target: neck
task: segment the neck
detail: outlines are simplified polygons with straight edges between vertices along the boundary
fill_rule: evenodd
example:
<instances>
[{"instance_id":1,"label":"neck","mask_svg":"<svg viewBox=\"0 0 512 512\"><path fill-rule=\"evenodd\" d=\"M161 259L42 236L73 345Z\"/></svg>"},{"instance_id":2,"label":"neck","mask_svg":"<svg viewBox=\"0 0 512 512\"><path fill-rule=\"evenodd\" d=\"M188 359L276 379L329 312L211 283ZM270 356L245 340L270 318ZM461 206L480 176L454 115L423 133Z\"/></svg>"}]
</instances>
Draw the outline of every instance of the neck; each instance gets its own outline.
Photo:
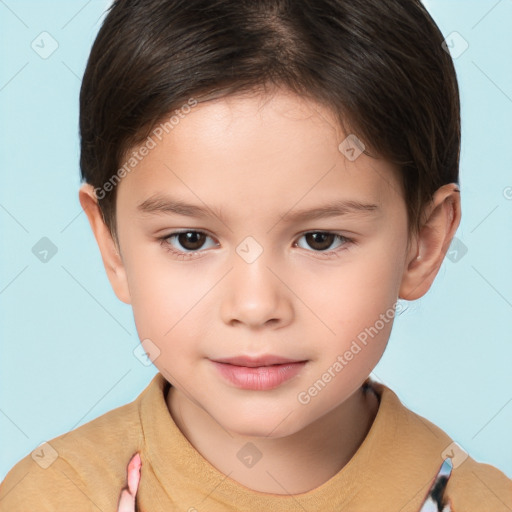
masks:
<instances>
[{"instance_id":1,"label":"neck","mask_svg":"<svg viewBox=\"0 0 512 512\"><path fill-rule=\"evenodd\" d=\"M255 491L277 494L298 494L307 492L323 484L341 470L353 456L364 440L375 418L379 405L378 398L371 389L360 388L341 404L303 429L289 436L277 438L263 437L247 437L228 432L222 427L204 410L189 400L178 390L171 386L167 395L166 400L169 411L179 429L197 451L213 466L239 483ZM264 456L254 466L246 467L242 464L233 464L233 459L226 454L237 454L242 446L249 442L253 442Z\"/></svg>"}]
</instances>

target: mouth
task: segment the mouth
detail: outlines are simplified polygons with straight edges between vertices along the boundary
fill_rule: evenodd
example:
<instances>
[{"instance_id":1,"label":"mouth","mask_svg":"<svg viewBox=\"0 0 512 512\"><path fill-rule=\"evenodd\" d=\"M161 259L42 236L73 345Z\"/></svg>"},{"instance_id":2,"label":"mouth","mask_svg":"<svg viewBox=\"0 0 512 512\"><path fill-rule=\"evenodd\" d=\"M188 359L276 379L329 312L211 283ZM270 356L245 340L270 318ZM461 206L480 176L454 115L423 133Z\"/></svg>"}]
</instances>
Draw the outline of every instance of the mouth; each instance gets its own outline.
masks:
<instances>
[{"instance_id":1,"label":"mouth","mask_svg":"<svg viewBox=\"0 0 512 512\"><path fill-rule=\"evenodd\" d=\"M242 367L254 368L259 367L263 367L287 364L299 363L306 362L306 360L299 360L286 358L274 355L266 355L257 357L247 356L238 356L213 360L215 362Z\"/></svg>"},{"instance_id":2,"label":"mouth","mask_svg":"<svg viewBox=\"0 0 512 512\"><path fill-rule=\"evenodd\" d=\"M273 356L269 356L254 358L243 356L225 359L213 360L211 361L226 382L240 389L260 391L273 389L278 387L285 382L291 379L299 374L306 364L308 360L296 360Z\"/></svg>"}]
</instances>

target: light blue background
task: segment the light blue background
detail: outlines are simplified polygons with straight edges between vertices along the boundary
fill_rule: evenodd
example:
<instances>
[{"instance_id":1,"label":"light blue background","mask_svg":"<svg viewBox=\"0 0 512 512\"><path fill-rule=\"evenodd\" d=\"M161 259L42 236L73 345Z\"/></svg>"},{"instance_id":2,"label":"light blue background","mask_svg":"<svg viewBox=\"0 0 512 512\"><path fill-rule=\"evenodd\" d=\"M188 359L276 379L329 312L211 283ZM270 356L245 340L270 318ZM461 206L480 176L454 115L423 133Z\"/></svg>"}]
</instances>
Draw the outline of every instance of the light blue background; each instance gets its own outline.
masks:
<instances>
[{"instance_id":1,"label":"light blue background","mask_svg":"<svg viewBox=\"0 0 512 512\"><path fill-rule=\"evenodd\" d=\"M0 363L0 479L13 465L41 443L66 432L136 398L157 371L153 366L145 367L133 355L138 339L130 307L117 299L108 282L94 237L78 202L79 174L78 103L80 80L107 1L4 1L0 3L0 33L2 48L0 78L0 117L2 128L0 155L0 228L1 232L0 305L1 358ZM512 200L506 198L505 187L512 187L512 1L429 0L425 3L445 36L456 30L470 45L455 61L462 101L462 138L461 167L462 221L456 236L467 248L467 253L456 262L446 259L430 292L396 319L388 349L373 375L391 387L408 407L436 423L476 459L496 466L512 477L512 387L510 363L512 358ZM30 46L42 31L48 31L60 46L48 59L42 59ZM58 253L45 264L35 257L31 248L44 236L57 245Z\"/></svg>"}]
</instances>

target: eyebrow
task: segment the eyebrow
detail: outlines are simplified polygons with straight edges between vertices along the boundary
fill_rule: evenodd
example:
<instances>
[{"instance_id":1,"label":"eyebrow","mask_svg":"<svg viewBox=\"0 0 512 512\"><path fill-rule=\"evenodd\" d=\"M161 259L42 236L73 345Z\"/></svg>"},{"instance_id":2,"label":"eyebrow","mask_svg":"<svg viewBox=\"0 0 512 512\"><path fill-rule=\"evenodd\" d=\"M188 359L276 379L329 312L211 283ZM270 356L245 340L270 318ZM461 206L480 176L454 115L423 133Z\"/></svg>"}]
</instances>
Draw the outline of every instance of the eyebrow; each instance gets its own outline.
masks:
<instances>
[{"instance_id":1,"label":"eyebrow","mask_svg":"<svg viewBox=\"0 0 512 512\"><path fill-rule=\"evenodd\" d=\"M354 200L334 200L317 207L292 211L280 215L281 219L288 222L297 222L309 220L315 220L324 218L335 217L352 214L366 215L373 215L380 212L380 208L377 204L361 202ZM212 218L216 217L224 221L222 210L190 204L177 199L157 193L145 200L137 206L137 210L143 214L154 215L162 214L173 215L171 214L200 218Z\"/></svg>"}]
</instances>

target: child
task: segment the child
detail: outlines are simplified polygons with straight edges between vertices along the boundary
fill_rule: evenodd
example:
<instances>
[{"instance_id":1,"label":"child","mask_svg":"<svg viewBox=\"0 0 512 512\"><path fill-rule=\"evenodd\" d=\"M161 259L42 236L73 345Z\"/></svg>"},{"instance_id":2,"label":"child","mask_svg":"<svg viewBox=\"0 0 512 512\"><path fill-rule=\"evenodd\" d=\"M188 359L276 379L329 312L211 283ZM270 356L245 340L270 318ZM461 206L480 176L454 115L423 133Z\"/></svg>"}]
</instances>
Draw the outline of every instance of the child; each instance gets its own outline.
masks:
<instances>
[{"instance_id":1,"label":"child","mask_svg":"<svg viewBox=\"0 0 512 512\"><path fill-rule=\"evenodd\" d=\"M460 142L459 93L451 56L442 48L443 36L419 0L116 0L92 47L80 94L81 169L85 183L78 194L99 246L109 280L119 300L132 305L138 334L146 355L159 371L137 399L39 447L13 467L0 487L0 509L11 512L31 510L230 511L503 511L512 509L512 482L498 469L471 459L438 427L404 407L390 388L369 378L386 346L400 299L415 301L429 290L461 219L458 174Z\"/></svg>"}]
</instances>

